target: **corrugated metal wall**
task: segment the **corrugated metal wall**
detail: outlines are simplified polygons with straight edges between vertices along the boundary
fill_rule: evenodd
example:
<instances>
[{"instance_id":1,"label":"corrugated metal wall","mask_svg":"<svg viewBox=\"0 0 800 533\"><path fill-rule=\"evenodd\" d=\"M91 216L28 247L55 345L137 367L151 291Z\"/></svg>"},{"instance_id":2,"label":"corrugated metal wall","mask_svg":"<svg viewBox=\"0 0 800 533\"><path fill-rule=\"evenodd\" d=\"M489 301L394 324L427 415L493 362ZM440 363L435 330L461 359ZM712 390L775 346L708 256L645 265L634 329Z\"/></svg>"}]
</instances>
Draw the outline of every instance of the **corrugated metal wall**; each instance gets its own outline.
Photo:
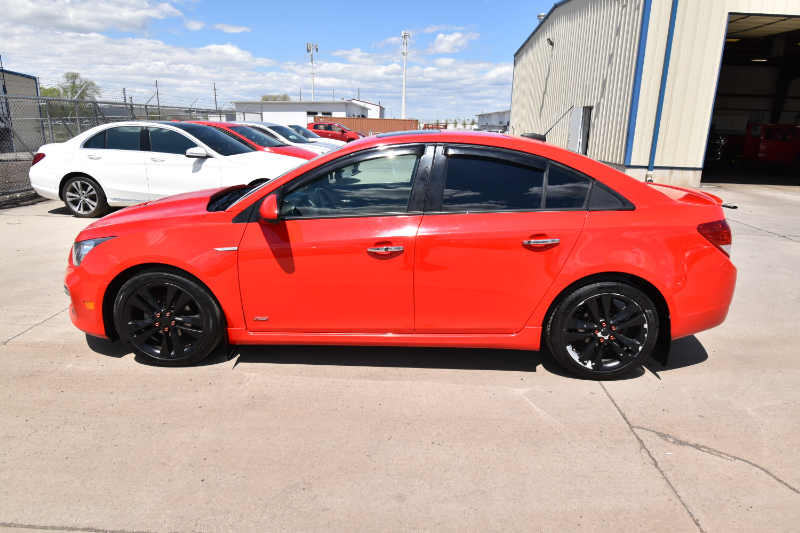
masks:
<instances>
[{"instance_id":1,"label":"corrugated metal wall","mask_svg":"<svg viewBox=\"0 0 800 533\"><path fill-rule=\"evenodd\" d=\"M656 167L701 168L712 112L729 13L749 13L791 15L800 15L800 0L678 0L679 2L655 163ZM648 42L631 165L646 166L649 160L659 90L672 0L654 0L650 21Z\"/></svg>"},{"instance_id":2,"label":"corrugated metal wall","mask_svg":"<svg viewBox=\"0 0 800 533\"><path fill-rule=\"evenodd\" d=\"M643 4L643 0L572 0L555 8L539 29L518 53L515 58L511 119L512 133L519 134L527 132L543 133L559 121L548 135L548 142L567 147L568 116L558 119L572 106L593 106L588 154L592 158L617 164L624 164L624 152ZM547 42L548 38L555 42L552 47Z\"/></svg>"}]
</instances>

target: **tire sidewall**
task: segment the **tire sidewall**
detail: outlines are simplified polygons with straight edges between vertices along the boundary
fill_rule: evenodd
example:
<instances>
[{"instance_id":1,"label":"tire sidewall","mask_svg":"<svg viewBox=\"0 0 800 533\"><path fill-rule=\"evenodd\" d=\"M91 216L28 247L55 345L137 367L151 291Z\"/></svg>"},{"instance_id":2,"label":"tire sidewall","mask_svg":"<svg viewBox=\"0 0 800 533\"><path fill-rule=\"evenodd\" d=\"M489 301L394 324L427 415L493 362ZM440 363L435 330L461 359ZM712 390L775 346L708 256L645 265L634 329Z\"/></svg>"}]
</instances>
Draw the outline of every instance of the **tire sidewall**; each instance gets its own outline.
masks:
<instances>
[{"instance_id":1,"label":"tire sidewall","mask_svg":"<svg viewBox=\"0 0 800 533\"><path fill-rule=\"evenodd\" d=\"M215 348L222 338L223 331L222 320L222 314L218 304L208 291L196 281L179 273L161 270L148 270L134 276L124 284L118 293L114 303L114 321L121 340L135 355L143 357L150 363L160 366L181 366L190 365L203 359ZM200 307L203 314L205 335L200 344L190 355L181 358L167 360L155 358L134 344L125 331L124 316L125 306L136 291L151 283L161 283L172 284L182 290L190 293Z\"/></svg>"},{"instance_id":2,"label":"tire sidewall","mask_svg":"<svg viewBox=\"0 0 800 533\"><path fill-rule=\"evenodd\" d=\"M65 205L72 215L78 218L96 218L101 216L107 212L109 208L106 196L103 189L96 180L84 175L85 176L76 176L66 181L64 187L63 198ZM94 210L88 213L84 214L79 213L73 210L66 199L66 194L69 186L77 181L82 181L88 183L97 191L98 201Z\"/></svg>"},{"instance_id":3,"label":"tire sidewall","mask_svg":"<svg viewBox=\"0 0 800 533\"><path fill-rule=\"evenodd\" d=\"M599 380L613 379L628 373L642 365L644 361L654 348L657 341L659 328L658 315L655 305L649 297L639 289L624 282L610 281L600 281L574 290L565 296L554 309L547 322L546 333L546 338L549 348L560 364L572 373L588 379ZM596 371L585 367L573 359L566 349L566 343L562 341L566 322L579 304L595 295L604 293L618 294L631 299L639 305L647 317L648 329L647 338L638 355L629 363L616 369L608 371Z\"/></svg>"}]
</instances>

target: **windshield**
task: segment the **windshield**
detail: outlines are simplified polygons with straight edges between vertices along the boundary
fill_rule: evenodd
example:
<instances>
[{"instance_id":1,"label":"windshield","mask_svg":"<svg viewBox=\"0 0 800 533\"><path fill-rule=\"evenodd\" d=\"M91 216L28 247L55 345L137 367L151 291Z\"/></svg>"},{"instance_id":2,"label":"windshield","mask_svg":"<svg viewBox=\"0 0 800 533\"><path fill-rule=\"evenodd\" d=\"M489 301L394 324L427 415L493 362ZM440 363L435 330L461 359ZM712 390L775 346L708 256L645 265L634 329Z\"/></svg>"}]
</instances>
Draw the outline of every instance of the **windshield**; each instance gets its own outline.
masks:
<instances>
[{"instance_id":1,"label":"windshield","mask_svg":"<svg viewBox=\"0 0 800 533\"><path fill-rule=\"evenodd\" d=\"M279 147L286 146L286 144L278 140L271 137L260 131L248 126L229 126L228 128L232 131L244 137L257 145L264 147Z\"/></svg>"},{"instance_id":2,"label":"windshield","mask_svg":"<svg viewBox=\"0 0 800 533\"><path fill-rule=\"evenodd\" d=\"M296 125L290 125L289 127L298 133L309 139L322 138L316 134L312 131L306 128Z\"/></svg>"},{"instance_id":3,"label":"windshield","mask_svg":"<svg viewBox=\"0 0 800 533\"><path fill-rule=\"evenodd\" d=\"M178 126L196 138L216 152L224 156L231 156L254 151L254 149L235 139L211 127L202 125L191 125L184 123Z\"/></svg>"},{"instance_id":4,"label":"windshield","mask_svg":"<svg viewBox=\"0 0 800 533\"><path fill-rule=\"evenodd\" d=\"M311 143L304 136L299 134L290 128L283 126L275 125L273 126L268 126L271 130L293 143Z\"/></svg>"}]
</instances>

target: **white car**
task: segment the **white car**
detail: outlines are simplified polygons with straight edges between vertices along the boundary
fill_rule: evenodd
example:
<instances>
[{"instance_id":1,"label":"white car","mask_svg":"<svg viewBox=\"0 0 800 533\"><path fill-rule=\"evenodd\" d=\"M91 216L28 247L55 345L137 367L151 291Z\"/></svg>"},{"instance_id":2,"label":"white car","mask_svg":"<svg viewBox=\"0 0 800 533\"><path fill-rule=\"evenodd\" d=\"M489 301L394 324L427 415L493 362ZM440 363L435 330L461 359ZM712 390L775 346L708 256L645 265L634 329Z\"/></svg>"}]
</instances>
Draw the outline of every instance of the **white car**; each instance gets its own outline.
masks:
<instances>
[{"instance_id":1,"label":"white car","mask_svg":"<svg viewBox=\"0 0 800 533\"><path fill-rule=\"evenodd\" d=\"M339 147L323 143L314 143L310 141L305 137L287 126L270 122L263 122L250 121L246 122L238 122L238 124L246 125L255 128L276 139L287 144L305 149L321 155L331 151Z\"/></svg>"},{"instance_id":2,"label":"white car","mask_svg":"<svg viewBox=\"0 0 800 533\"><path fill-rule=\"evenodd\" d=\"M110 206L128 206L180 193L273 179L306 162L299 158L257 151L211 127L191 123L130 121L104 125L93 128L63 143L43 145L34 157L29 174L32 186L37 193L46 198L64 201L68 209L77 217L97 217L105 213Z\"/></svg>"},{"instance_id":3,"label":"white car","mask_svg":"<svg viewBox=\"0 0 800 533\"><path fill-rule=\"evenodd\" d=\"M348 143L343 141L321 137L309 129L299 125L288 125L288 127L307 138L310 142L331 145L337 147L343 146Z\"/></svg>"}]
</instances>

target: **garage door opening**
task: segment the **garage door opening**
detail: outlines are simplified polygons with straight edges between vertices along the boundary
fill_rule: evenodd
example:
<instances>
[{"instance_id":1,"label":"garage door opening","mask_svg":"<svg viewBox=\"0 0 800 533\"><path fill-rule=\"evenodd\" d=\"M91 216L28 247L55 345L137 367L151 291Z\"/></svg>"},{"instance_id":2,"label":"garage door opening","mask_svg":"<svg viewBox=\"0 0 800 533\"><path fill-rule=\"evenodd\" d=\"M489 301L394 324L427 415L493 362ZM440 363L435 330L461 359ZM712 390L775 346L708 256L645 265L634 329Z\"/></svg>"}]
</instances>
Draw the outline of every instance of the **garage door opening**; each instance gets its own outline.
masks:
<instances>
[{"instance_id":1,"label":"garage door opening","mask_svg":"<svg viewBox=\"0 0 800 533\"><path fill-rule=\"evenodd\" d=\"M800 17L738 14L730 14L706 152L702 181L706 183L720 182L800 185Z\"/></svg>"}]
</instances>

